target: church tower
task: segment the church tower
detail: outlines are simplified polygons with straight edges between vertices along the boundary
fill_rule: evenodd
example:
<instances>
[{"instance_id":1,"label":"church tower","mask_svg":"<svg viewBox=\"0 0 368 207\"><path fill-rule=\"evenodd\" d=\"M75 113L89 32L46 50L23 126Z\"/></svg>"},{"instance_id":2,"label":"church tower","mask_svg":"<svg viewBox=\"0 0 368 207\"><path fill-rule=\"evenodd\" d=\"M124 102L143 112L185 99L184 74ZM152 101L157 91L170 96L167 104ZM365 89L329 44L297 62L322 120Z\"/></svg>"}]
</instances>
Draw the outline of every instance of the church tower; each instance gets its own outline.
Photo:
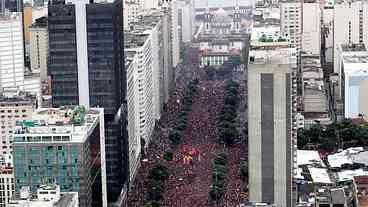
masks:
<instances>
[{"instance_id":1,"label":"church tower","mask_svg":"<svg viewBox=\"0 0 368 207\"><path fill-rule=\"evenodd\" d=\"M207 0L206 11L205 9L204 18L204 30L206 33L210 33L211 31L211 24L212 16L210 12L210 10L208 4L208 0Z\"/></svg>"},{"instance_id":2,"label":"church tower","mask_svg":"<svg viewBox=\"0 0 368 207\"><path fill-rule=\"evenodd\" d=\"M232 31L237 32L235 33L239 33L240 32L241 24L241 15L239 6L238 1L238 0L236 2L236 4L233 16Z\"/></svg>"}]
</instances>

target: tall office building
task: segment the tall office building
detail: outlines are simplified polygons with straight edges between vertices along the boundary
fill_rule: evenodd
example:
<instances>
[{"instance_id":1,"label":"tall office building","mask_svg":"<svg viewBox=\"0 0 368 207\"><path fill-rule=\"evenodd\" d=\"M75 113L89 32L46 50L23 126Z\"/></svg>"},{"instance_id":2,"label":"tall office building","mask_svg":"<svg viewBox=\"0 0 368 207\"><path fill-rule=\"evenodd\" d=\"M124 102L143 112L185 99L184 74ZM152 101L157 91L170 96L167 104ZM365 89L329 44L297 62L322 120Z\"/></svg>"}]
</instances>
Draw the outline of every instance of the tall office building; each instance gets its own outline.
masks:
<instances>
[{"instance_id":1,"label":"tall office building","mask_svg":"<svg viewBox=\"0 0 368 207\"><path fill-rule=\"evenodd\" d=\"M50 108L37 110L29 120L18 123L14 130L14 150L13 154L14 158L15 183L16 191L20 190L23 186L29 186L32 192L36 192L41 185L50 184L59 184L61 192L78 192L80 206L86 207L97 206L107 207L105 149L103 108L96 108L86 109L83 107L80 106L72 108L65 107L61 108Z\"/></svg>"},{"instance_id":2,"label":"tall office building","mask_svg":"<svg viewBox=\"0 0 368 207\"><path fill-rule=\"evenodd\" d=\"M49 4L48 17L49 45L49 63L48 70L51 77L53 106L74 105L79 105L104 108L105 115L106 147L107 182L109 201L116 200L127 181L127 146L125 93L126 81L124 66L122 23L122 0L117 0L111 3L104 1L92 3L88 0L55 0Z\"/></svg>"},{"instance_id":3,"label":"tall office building","mask_svg":"<svg viewBox=\"0 0 368 207\"><path fill-rule=\"evenodd\" d=\"M274 203L278 206L289 207L294 207L295 192L293 182L294 165L295 159L294 153L296 145L296 139L294 131L293 115L294 113L293 107L295 88L294 79L297 57L295 48L289 48L289 43L286 37L279 36L279 33L258 35L252 33L251 47L249 55L248 76L248 114L249 138L248 142L249 178L249 201L253 202ZM265 36L267 36L267 41L264 40Z\"/></svg>"},{"instance_id":4,"label":"tall office building","mask_svg":"<svg viewBox=\"0 0 368 207\"><path fill-rule=\"evenodd\" d=\"M4 13L0 14L0 73L0 91L7 88L16 89L23 89L24 73L24 63L23 40L23 34L22 17L21 13L12 12L14 13Z\"/></svg>"}]
</instances>

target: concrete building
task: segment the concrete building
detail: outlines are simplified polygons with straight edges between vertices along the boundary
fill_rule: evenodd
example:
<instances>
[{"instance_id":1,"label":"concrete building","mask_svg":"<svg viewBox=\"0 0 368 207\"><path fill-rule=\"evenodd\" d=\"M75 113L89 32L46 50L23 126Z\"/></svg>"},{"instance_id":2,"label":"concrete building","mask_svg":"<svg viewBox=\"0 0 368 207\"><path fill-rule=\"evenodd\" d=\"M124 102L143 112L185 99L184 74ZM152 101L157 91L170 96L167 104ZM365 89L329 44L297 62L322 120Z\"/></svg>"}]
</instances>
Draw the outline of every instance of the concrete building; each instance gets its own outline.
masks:
<instances>
[{"instance_id":1,"label":"concrete building","mask_svg":"<svg viewBox=\"0 0 368 207\"><path fill-rule=\"evenodd\" d=\"M341 44L347 44L351 43L355 44L360 43L368 44L368 27L364 26L368 24L368 3L363 1L353 1L351 2L344 2L335 4L334 9L334 39L334 57L333 55L334 63L334 72L340 74L338 63L338 51ZM338 14L344 14L342 15L336 15ZM341 96L338 97L341 98Z\"/></svg>"},{"instance_id":2,"label":"concrete building","mask_svg":"<svg viewBox=\"0 0 368 207\"><path fill-rule=\"evenodd\" d=\"M136 77L135 78L138 82L135 93L137 97L138 102L135 103L137 111L136 115L139 119L136 123L139 128L137 137L141 138L145 140L147 144L149 143L152 135L155 124L154 102L153 79L153 71L154 69L152 63L153 62L152 47L151 40L152 42L152 35L143 33L133 33L127 34L126 32L125 37L125 52L129 54L131 59L137 59L138 66L135 73ZM128 108L129 111L129 105Z\"/></svg>"},{"instance_id":3,"label":"concrete building","mask_svg":"<svg viewBox=\"0 0 368 207\"><path fill-rule=\"evenodd\" d=\"M0 34L1 32L0 41L0 90L7 88L23 90L24 72L24 61L23 38L23 28L22 17L21 13L4 13L0 15Z\"/></svg>"},{"instance_id":4,"label":"concrete building","mask_svg":"<svg viewBox=\"0 0 368 207\"><path fill-rule=\"evenodd\" d=\"M368 89L368 52L364 44L341 44L338 50L337 62L338 70L342 72L340 74L341 91L342 99L344 103L344 116L347 118L359 118L361 114L366 120L366 116L368 113L368 98L366 94L366 90Z\"/></svg>"},{"instance_id":5,"label":"concrete building","mask_svg":"<svg viewBox=\"0 0 368 207\"><path fill-rule=\"evenodd\" d=\"M53 108L68 105L82 105L87 108L92 107L104 108L106 136L106 157L108 190L109 202L115 202L121 195L123 188L125 193L128 182L128 149L126 125L126 76L124 68L123 27L122 0L106 1L91 3L87 0L55 1L49 3L48 18L49 46L49 61L48 70L51 77L52 97ZM98 24L94 22L103 22Z\"/></svg>"},{"instance_id":6,"label":"concrete building","mask_svg":"<svg viewBox=\"0 0 368 207\"><path fill-rule=\"evenodd\" d=\"M31 71L35 72L39 72L41 75L41 80L43 83L47 82L47 71L48 49L48 36L47 19L46 17L42 17L38 19L37 19L35 23L29 28L30 36L30 53Z\"/></svg>"},{"instance_id":7,"label":"concrete building","mask_svg":"<svg viewBox=\"0 0 368 207\"><path fill-rule=\"evenodd\" d=\"M290 39L290 46L296 48L298 53L301 49L302 43L302 19L303 15L302 10L302 6L301 2L282 2L280 4L281 32Z\"/></svg>"},{"instance_id":8,"label":"concrete building","mask_svg":"<svg viewBox=\"0 0 368 207\"><path fill-rule=\"evenodd\" d=\"M53 185L42 185L37 189L37 193L30 192L30 188L27 186L22 187L19 192L14 195L10 201L8 206L11 207L79 207L78 194L77 192L60 192L60 185L51 184Z\"/></svg>"},{"instance_id":9,"label":"concrete building","mask_svg":"<svg viewBox=\"0 0 368 207\"><path fill-rule=\"evenodd\" d=\"M3 207L8 207L9 200L10 200L15 190L15 182L13 166L13 159L11 154L7 154L5 155L1 155L0 158L0 206Z\"/></svg>"},{"instance_id":10,"label":"concrete building","mask_svg":"<svg viewBox=\"0 0 368 207\"><path fill-rule=\"evenodd\" d=\"M141 8L139 4L139 3L136 2L136 0L124 0L123 13L125 17L124 20L124 30L129 30L131 25L139 21L139 16L141 12Z\"/></svg>"},{"instance_id":11,"label":"concrete building","mask_svg":"<svg viewBox=\"0 0 368 207\"><path fill-rule=\"evenodd\" d=\"M180 49L179 28L178 6L174 1L163 0L163 3L161 4L161 8L163 11L169 15L169 19L170 25L171 27L170 32L171 46L170 44L171 49L172 61L172 65L174 68L179 64L180 60Z\"/></svg>"},{"instance_id":12,"label":"concrete building","mask_svg":"<svg viewBox=\"0 0 368 207\"><path fill-rule=\"evenodd\" d=\"M30 4L26 4L23 9L23 18L24 36L24 40L26 45L29 44L30 37L29 32L29 28L32 24L32 6Z\"/></svg>"},{"instance_id":13,"label":"concrete building","mask_svg":"<svg viewBox=\"0 0 368 207\"><path fill-rule=\"evenodd\" d=\"M104 114L103 109L99 108L95 108L87 109L82 106L78 106L73 108L64 107L58 108L38 109L33 115L31 119L18 123L14 130L14 168L16 181L15 186L17 191L21 190L24 186L29 186L31 192L36 192L41 185L55 183L59 185L61 192L78 192L80 205L88 207L95 206L107 207L106 170L105 143Z\"/></svg>"},{"instance_id":14,"label":"concrete building","mask_svg":"<svg viewBox=\"0 0 368 207\"><path fill-rule=\"evenodd\" d=\"M316 55L320 55L321 49L321 30L322 12L319 1L317 0L304 0L302 3L302 11L300 15L302 15L302 27L301 46L301 50L306 53Z\"/></svg>"},{"instance_id":15,"label":"concrete building","mask_svg":"<svg viewBox=\"0 0 368 207\"><path fill-rule=\"evenodd\" d=\"M296 1L290 2L284 2L280 3L281 32L289 37L291 46L296 48L298 52L301 51L305 52L309 54L318 55L320 54L321 42L321 18L322 12L320 8L320 4L318 0L304 0L300 2Z\"/></svg>"},{"instance_id":16,"label":"concrete building","mask_svg":"<svg viewBox=\"0 0 368 207\"><path fill-rule=\"evenodd\" d=\"M195 26L194 28L195 22L195 10L194 5L192 0L179 0L181 1L176 1L173 3L177 4L178 12L179 37L180 41L181 42L185 42L187 43L191 41L193 37L195 30Z\"/></svg>"},{"instance_id":17,"label":"concrete building","mask_svg":"<svg viewBox=\"0 0 368 207\"><path fill-rule=\"evenodd\" d=\"M296 81L294 78L296 70L297 53L295 48L289 48L289 43L287 38L278 34L267 34L267 42L262 39L252 39L249 53L248 76L248 124L249 128L248 135L249 139L248 143L249 147L248 155L249 163L249 202L275 203L277 206L290 207L295 206L295 187L293 182L294 168L296 161L296 121L294 124L295 107L296 103Z\"/></svg>"},{"instance_id":18,"label":"concrete building","mask_svg":"<svg viewBox=\"0 0 368 207\"><path fill-rule=\"evenodd\" d=\"M138 87L140 81L138 79L138 55L134 52L125 52L127 58L125 62L126 63L127 79L127 94L128 118L127 116L128 124L129 152L129 177L130 181L134 181L135 176L138 169L140 165L141 149L140 127L139 122L139 106Z\"/></svg>"},{"instance_id":19,"label":"concrete building","mask_svg":"<svg viewBox=\"0 0 368 207\"><path fill-rule=\"evenodd\" d=\"M21 122L30 118L32 114L36 107L36 97L26 94L18 93L20 94L5 94L0 97L0 127L1 125L0 136L1 140L0 145L0 154L3 155L7 154L8 155L13 152L13 131L15 126L17 122Z\"/></svg>"},{"instance_id":20,"label":"concrete building","mask_svg":"<svg viewBox=\"0 0 368 207\"><path fill-rule=\"evenodd\" d=\"M47 5L41 5L39 6L33 6L32 9L32 24L36 22L36 20L43 17L47 17L48 13L48 9Z\"/></svg>"},{"instance_id":21,"label":"concrete building","mask_svg":"<svg viewBox=\"0 0 368 207\"><path fill-rule=\"evenodd\" d=\"M315 56L311 55L301 55L302 83L303 83L302 92L303 106L302 110L304 115L308 113L312 114L321 113L328 113L328 106L326 90L324 83L324 77L323 70L321 64L319 55Z\"/></svg>"},{"instance_id":22,"label":"concrete building","mask_svg":"<svg viewBox=\"0 0 368 207\"><path fill-rule=\"evenodd\" d=\"M23 91L28 92L34 95L36 95L38 100L40 101L41 97L41 84L40 73L38 72L33 72L27 71L26 73L25 71L24 82Z\"/></svg>"}]
</instances>

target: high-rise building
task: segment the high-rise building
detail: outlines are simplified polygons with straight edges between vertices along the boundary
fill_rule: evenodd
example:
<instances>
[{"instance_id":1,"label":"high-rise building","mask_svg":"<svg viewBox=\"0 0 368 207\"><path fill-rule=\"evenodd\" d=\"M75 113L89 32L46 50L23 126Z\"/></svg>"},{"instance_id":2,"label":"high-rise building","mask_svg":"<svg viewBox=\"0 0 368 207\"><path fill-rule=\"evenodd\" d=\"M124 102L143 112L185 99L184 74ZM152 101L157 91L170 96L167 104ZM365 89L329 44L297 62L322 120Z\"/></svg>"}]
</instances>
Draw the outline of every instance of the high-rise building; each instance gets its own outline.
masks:
<instances>
[{"instance_id":1,"label":"high-rise building","mask_svg":"<svg viewBox=\"0 0 368 207\"><path fill-rule=\"evenodd\" d=\"M59 184L61 192L78 192L80 206L90 207L93 206L100 206L107 207L106 178L105 145L104 118L103 109L99 108L86 109L82 106L73 107L39 109L33 115L31 119L18 123L14 130L14 150L13 155L14 157L15 185L17 192L25 186L29 186L31 192L36 192L39 186L47 184Z\"/></svg>"},{"instance_id":2,"label":"high-rise building","mask_svg":"<svg viewBox=\"0 0 368 207\"><path fill-rule=\"evenodd\" d=\"M193 16L195 17L195 13L194 15L195 10L194 8L193 1L189 0L179 0L181 1L176 1L173 3L177 4L178 12L178 19L180 42L190 42L192 39L194 31L194 26L195 24Z\"/></svg>"},{"instance_id":3,"label":"high-rise building","mask_svg":"<svg viewBox=\"0 0 368 207\"><path fill-rule=\"evenodd\" d=\"M124 65L122 23L122 0L117 0L112 3L104 2L91 4L89 0L55 0L49 5L48 16L49 46L49 63L48 70L51 78L53 106L57 107L65 105L79 105L104 108L105 115L107 182L109 201L116 200L127 181L128 171L127 162L127 146L125 90L126 84Z\"/></svg>"},{"instance_id":4,"label":"high-rise building","mask_svg":"<svg viewBox=\"0 0 368 207\"><path fill-rule=\"evenodd\" d=\"M124 25L124 30L129 30L132 25L133 24L139 21L139 19L138 17L141 11L141 8L139 4L134 0L124 0L123 12L125 16L124 18L124 22L123 27Z\"/></svg>"},{"instance_id":5,"label":"high-rise building","mask_svg":"<svg viewBox=\"0 0 368 207\"><path fill-rule=\"evenodd\" d=\"M175 2L170 0L168 4L164 3L162 5L163 10L169 13L170 15L171 35L171 47L172 61L172 65L174 68L179 64L180 60L180 46L179 31L178 12L178 6Z\"/></svg>"},{"instance_id":6,"label":"high-rise building","mask_svg":"<svg viewBox=\"0 0 368 207\"><path fill-rule=\"evenodd\" d=\"M339 71L341 71L339 78L341 85L341 90L342 98L344 105L344 110L343 110L345 118L358 118L362 117L367 119L368 111L368 98L367 94L368 86L368 52L366 46L363 44L341 44L338 50L338 55L336 58L338 63Z\"/></svg>"},{"instance_id":7,"label":"high-rise building","mask_svg":"<svg viewBox=\"0 0 368 207\"><path fill-rule=\"evenodd\" d=\"M48 39L47 18L45 17L40 17L42 18L37 19L35 23L29 28L30 36L30 53L31 71L36 71L40 73L41 81L43 83L47 82L47 70L48 48Z\"/></svg>"},{"instance_id":8,"label":"high-rise building","mask_svg":"<svg viewBox=\"0 0 368 207\"><path fill-rule=\"evenodd\" d=\"M302 10L302 6L301 2L294 1L296 2L284 2L280 3L280 11L281 25L280 23L281 28L281 32L290 39L290 46L296 48L298 52L301 50L301 45L302 23L302 17L303 15Z\"/></svg>"},{"instance_id":9,"label":"high-rise building","mask_svg":"<svg viewBox=\"0 0 368 207\"><path fill-rule=\"evenodd\" d=\"M32 24L32 19L33 21L32 14L32 10L33 10L31 5L27 4L23 7L23 18L24 36L24 40L26 45L27 43L28 45L30 36L29 32L29 28Z\"/></svg>"},{"instance_id":10,"label":"high-rise building","mask_svg":"<svg viewBox=\"0 0 368 207\"><path fill-rule=\"evenodd\" d=\"M318 0L300 0L302 1L281 2L280 5L281 32L285 35L290 39L291 46L296 48L298 52L303 51L303 52L315 55L320 55L321 41L321 13L320 4Z\"/></svg>"},{"instance_id":11,"label":"high-rise building","mask_svg":"<svg viewBox=\"0 0 368 207\"><path fill-rule=\"evenodd\" d=\"M294 153L296 145L296 139L294 131L293 114L294 116L294 98L296 83L294 85L294 69L296 71L297 53L295 48L290 48L288 39L278 33L272 34L271 33L258 35L252 33L251 46L249 54L248 77L248 122L249 130L248 134L249 186L249 201L253 202L274 203L278 206L289 207L293 207L295 202L293 179L295 157Z\"/></svg>"},{"instance_id":12,"label":"high-rise building","mask_svg":"<svg viewBox=\"0 0 368 207\"><path fill-rule=\"evenodd\" d=\"M0 16L0 34L1 32L0 41L0 91L7 88L16 89L23 89L24 73L23 31L22 14L20 13L2 13Z\"/></svg>"},{"instance_id":13,"label":"high-rise building","mask_svg":"<svg viewBox=\"0 0 368 207\"><path fill-rule=\"evenodd\" d=\"M306 53L315 55L319 56L321 51L321 30L322 12L320 6L320 4L318 0L303 0L302 5L302 19L302 27L301 46L301 50Z\"/></svg>"},{"instance_id":14,"label":"high-rise building","mask_svg":"<svg viewBox=\"0 0 368 207\"><path fill-rule=\"evenodd\" d=\"M0 155L10 155L13 151L13 131L16 124L18 122L29 119L36 107L36 97L28 94L5 94L0 96L0 124L1 128L0 133Z\"/></svg>"},{"instance_id":15,"label":"high-rise building","mask_svg":"<svg viewBox=\"0 0 368 207\"><path fill-rule=\"evenodd\" d=\"M334 29L333 33L334 49L334 53L333 57L334 63L334 72L341 74L342 72L338 66L338 51L341 44L354 44L363 43L368 46L368 27L364 26L368 24L368 3L363 1L354 1L352 2L346 2L335 4L334 9ZM335 15L337 14L344 14L342 15ZM341 94L337 94L341 97Z\"/></svg>"}]
</instances>

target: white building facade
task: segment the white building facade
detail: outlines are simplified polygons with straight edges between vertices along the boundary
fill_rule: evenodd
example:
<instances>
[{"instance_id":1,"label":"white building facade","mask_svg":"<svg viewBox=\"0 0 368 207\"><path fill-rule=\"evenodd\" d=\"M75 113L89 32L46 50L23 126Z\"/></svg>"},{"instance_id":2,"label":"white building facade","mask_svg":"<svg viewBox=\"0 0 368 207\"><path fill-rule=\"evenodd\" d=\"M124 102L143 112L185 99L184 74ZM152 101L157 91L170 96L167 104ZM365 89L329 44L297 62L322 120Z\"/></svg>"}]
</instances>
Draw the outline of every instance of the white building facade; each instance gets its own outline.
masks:
<instances>
[{"instance_id":1,"label":"white building facade","mask_svg":"<svg viewBox=\"0 0 368 207\"><path fill-rule=\"evenodd\" d=\"M23 89L24 71L24 63L23 40L23 26L22 17L21 13L5 13L0 16L0 90L6 88L19 89Z\"/></svg>"},{"instance_id":2,"label":"white building facade","mask_svg":"<svg viewBox=\"0 0 368 207\"><path fill-rule=\"evenodd\" d=\"M192 39L194 33L195 15L193 1L187 0L182 0L178 1L174 1L178 6L178 23L180 27L180 41L183 42L190 42Z\"/></svg>"},{"instance_id":3,"label":"white building facade","mask_svg":"<svg viewBox=\"0 0 368 207\"><path fill-rule=\"evenodd\" d=\"M358 45L362 47L343 44L338 48L338 56L337 58L339 70L341 71L340 79L341 85L341 91L342 97L344 104L344 118L358 118L362 116L367 120L368 110L368 97L367 93L368 87L368 52L364 45Z\"/></svg>"},{"instance_id":4,"label":"white building facade","mask_svg":"<svg viewBox=\"0 0 368 207\"><path fill-rule=\"evenodd\" d=\"M338 47L342 44L354 43L352 44L361 43L368 44L368 27L364 26L368 24L368 2L357 1L355 2L335 4L334 9L334 57L333 55L334 62L334 72L341 74L340 73L337 60L338 52Z\"/></svg>"},{"instance_id":5,"label":"white building facade","mask_svg":"<svg viewBox=\"0 0 368 207\"><path fill-rule=\"evenodd\" d=\"M301 50L306 53L316 55L320 55L321 45L321 14L320 3L317 1L313 2L303 2L302 5L302 23Z\"/></svg>"},{"instance_id":6,"label":"white building facade","mask_svg":"<svg viewBox=\"0 0 368 207\"><path fill-rule=\"evenodd\" d=\"M280 6L281 32L290 39L290 46L296 48L298 53L301 49L301 45L302 23L302 4L299 2L288 2L286 3L281 3Z\"/></svg>"}]
</instances>

